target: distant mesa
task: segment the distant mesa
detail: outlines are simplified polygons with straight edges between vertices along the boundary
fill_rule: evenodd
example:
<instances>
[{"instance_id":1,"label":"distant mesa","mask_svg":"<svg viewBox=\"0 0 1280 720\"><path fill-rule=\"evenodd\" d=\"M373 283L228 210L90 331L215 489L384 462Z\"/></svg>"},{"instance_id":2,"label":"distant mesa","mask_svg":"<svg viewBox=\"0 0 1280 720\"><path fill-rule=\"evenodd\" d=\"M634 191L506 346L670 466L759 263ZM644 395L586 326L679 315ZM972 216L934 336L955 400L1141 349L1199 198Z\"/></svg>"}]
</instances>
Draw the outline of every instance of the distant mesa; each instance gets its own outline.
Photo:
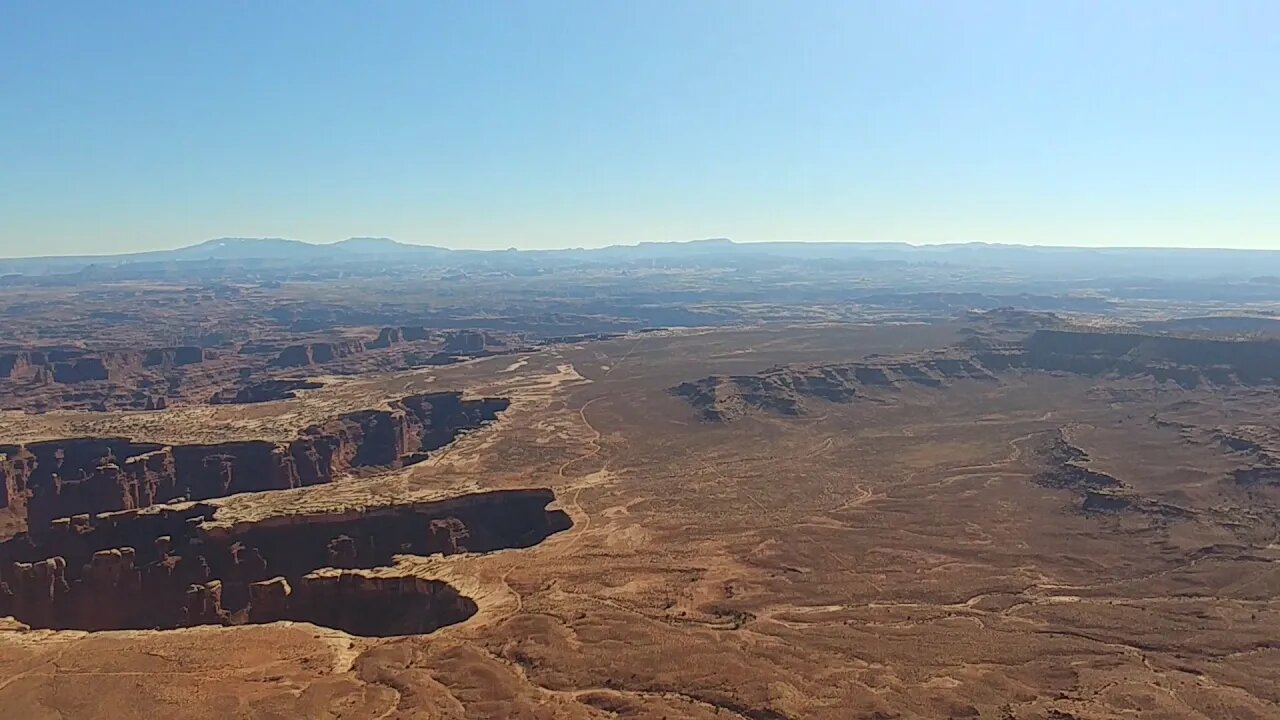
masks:
<instances>
[{"instance_id":1,"label":"distant mesa","mask_svg":"<svg viewBox=\"0 0 1280 720\"><path fill-rule=\"evenodd\" d=\"M286 346L268 364L271 368L300 368L323 364L362 354L371 350L384 349L398 345L433 338L432 332L421 326L383 327L373 340L351 339L302 343ZM453 361L460 355L480 355L490 353L493 348L505 348L505 341L501 337L484 331L460 329L443 331L434 336L443 341L440 362Z\"/></svg>"},{"instance_id":2,"label":"distant mesa","mask_svg":"<svg viewBox=\"0 0 1280 720\"><path fill-rule=\"evenodd\" d=\"M807 414L811 400L846 403L878 391L890 391L911 385L933 388L942 387L947 381L960 379L995 380L993 373L962 350L853 363L806 366L780 366L752 375L712 376L681 384L671 390L700 411L705 420L716 422L730 421L755 411L792 417Z\"/></svg>"},{"instance_id":3,"label":"distant mesa","mask_svg":"<svg viewBox=\"0 0 1280 720\"><path fill-rule=\"evenodd\" d=\"M918 265L993 270L1044 279L1074 274L1091 277L1175 279L1237 277L1243 282L1253 277L1254 294L1266 291L1266 279L1280 276L1280 252L1259 250L1140 248L1084 248L1006 245L982 243L919 245L897 242L735 242L724 237L678 242L649 242L593 248L476 250L404 243L385 237L354 237L331 243L313 243L284 238L223 237L176 249L107 255L0 259L0 276L9 284L31 283L30 276L69 275L81 280L194 273L243 279L246 263L258 260L304 272L325 266L340 272L362 263L382 272L415 266L442 266L490 273L533 272L581 264L669 263L676 266L762 268L794 263L816 270ZM1081 296L1072 300L1082 305L1104 303L1100 298ZM402 263L394 268L385 264L386 259ZM197 267L196 260L216 265Z\"/></svg>"},{"instance_id":4,"label":"distant mesa","mask_svg":"<svg viewBox=\"0 0 1280 720\"><path fill-rule=\"evenodd\" d=\"M74 384L105 380L142 368L167 368L198 364L212 355L201 347L183 346L155 348L139 351L120 350L97 352L75 348L39 349L0 353L0 379L23 379L43 383Z\"/></svg>"},{"instance_id":5,"label":"distant mesa","mask_svg":"<svg viewBox=\"0 0 1280 720\"><path fill-rule=\"evenodd\" d=\"M1052 330L1037 330L1019 342L1003 343L976 338L944 351L842 364L780 366L752 375L711 376L677 385L671 392L684 398L708 421L723 422L754 412L796 416L807 413L809 401L850 402L875 389L899 389L912 385L938 389L955 380L997 380L1002 374L1018 372L1054 372L1096 377L1143 377L1189 389L1205 386L1254 386L1280 383L1280 339L1222 340L1128 333Z\"/></svg>"},{"instance_id":6,"label":"distant mesa","mask_svg":"<svg viewBox=\"0 0 1280 720\"><path fill-rule=\"evenodd\" d=\"M297 391L323 388L323 383L305 379L287 378L266 380L248 384L234 390L224 390L214 393L209 400L210 404L249 404L296 398Z\"/></svg>"},{"instance_id":7,"label":"distant mesa","mask_svg":"<svg viewBox=\"0 0 1280 720\"><path fill-rule=\"evenodd\" d=\"M398 327L385 327L381 328L377 337L372 341L368 343L368 347L375 349L385 348L408 342L414 342L428 339L432 336L430 330L421 326L400 326Z\"/></svg>"},{"instance_id":8,"label":"distant mesa","mask_svg":"<svg viewBox=\"0 0 1280 720\"><path fill-rule=\"evenodd\" d=\"M358 255L376 255L450 252L445 248L401 243L385 237L357 237L330 244L316 244L281 238L218 238L176 250L137 254L142 259L151 260L166 256L170 259L180 260L203 259L297 259L301 260Z\"/></svg>"},{"instance_id":9,"label":"distant mesa","mask_svg":"<svg viewBox=\"0 0 1280 720\"><path fill-rule=\"evenodd\" d=\"M292 345L285 348L269 364L273 367L303 367L325 363L341 358L361 353L367 349L364 342L360 340L348 340L332 342L317 342Z\"/></svg>"}]
</instances>

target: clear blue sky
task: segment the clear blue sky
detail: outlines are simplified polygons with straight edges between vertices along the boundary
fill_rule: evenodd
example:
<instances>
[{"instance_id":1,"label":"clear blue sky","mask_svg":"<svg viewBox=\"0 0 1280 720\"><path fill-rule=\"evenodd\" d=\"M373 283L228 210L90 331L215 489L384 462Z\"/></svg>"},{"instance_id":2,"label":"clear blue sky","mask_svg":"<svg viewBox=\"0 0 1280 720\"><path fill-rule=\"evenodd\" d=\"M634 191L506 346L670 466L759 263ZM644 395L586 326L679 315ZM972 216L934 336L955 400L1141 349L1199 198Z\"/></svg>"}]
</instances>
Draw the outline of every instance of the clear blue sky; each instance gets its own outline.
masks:
<instances>
[{"instance_id":1,"label":"clear blue sky","mask_svg":"<svg viewBox=\"0 0 1280 720\"><path fill-rule=\"evenodd\" d=\"M281 236L325 242L362 234L459 247L556 247L726 236L741 240L984 241L1092 245L1280 246L1280 2L1244 2L782 2L729 1L449 2L88 2L9 0L0 4L0 255L112 252L180 246L219 236Z\"/></svg>"}]
</instances>

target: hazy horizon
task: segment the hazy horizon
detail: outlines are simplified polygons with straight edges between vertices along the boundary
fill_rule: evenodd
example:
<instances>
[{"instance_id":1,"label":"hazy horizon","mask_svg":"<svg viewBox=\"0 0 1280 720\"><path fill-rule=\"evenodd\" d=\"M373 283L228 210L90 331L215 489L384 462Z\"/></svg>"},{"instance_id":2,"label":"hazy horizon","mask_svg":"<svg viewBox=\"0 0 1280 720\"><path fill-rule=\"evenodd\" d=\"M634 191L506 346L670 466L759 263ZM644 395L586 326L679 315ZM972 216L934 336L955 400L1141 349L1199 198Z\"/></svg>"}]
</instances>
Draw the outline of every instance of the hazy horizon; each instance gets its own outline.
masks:
<instances>
[{"instance_id":1,"label":"hazy horizon","mask_svg":"<svg viewBox=\"0 0 1280 720\"><path fill-rule=\"evenodd\" d=\"M15 71L0 77L0 257L112 254L176 248L219 237L278 237L328 243L352 236L387 236L406 243L480 249L553 249L729 237L738 242L787 241L1023 244L1075 247L1280 248L1280 56L1271 37L1280 9L1272 3L1137 2L1120 5L988 2L967 5L727 2L687 4L558 1L512 5L282 3L255 7L214 4L10 4L0 9L0 61Z\"/></svg>"},{"instance_id":2,"label":"hazy horizon","mask_svg":"<svg viewBox=\"0 0 1280 720\"><path fill-rule=\"evenodd\" d=\"M49 258L109 257L139 253L174 251L220 241L273 241L296 242L317 246L337 245L349 240L389 240L404 245L436 248L454 251L500 252L508 251L559 252L582 251L624 247L637 247L648 244L668 244L681 245L704 242L727 241L737 245L790 244L841 245L896 245L914 248L934 248L956 246L981 246L995 248L1019 248L1053 250L1174 251L1198 251L1257 252L1280 253L1280 247L1251 248L1247 247L1102 245L1095 246L1055 244L999 243L979 241L958 242L848 241L815 240L809 241L775 240L753 240L745 241L720 237L628 242L591 245L571 245L521 248L517 247L495 248L460 247L436 243L404 241L396 238L363 235L329 240L265 236L247 237L222 236L195 242L145 250L96 253L50 253L35 255L0 255L0 260L15 260Z\"/></svg>"}]
</instances>

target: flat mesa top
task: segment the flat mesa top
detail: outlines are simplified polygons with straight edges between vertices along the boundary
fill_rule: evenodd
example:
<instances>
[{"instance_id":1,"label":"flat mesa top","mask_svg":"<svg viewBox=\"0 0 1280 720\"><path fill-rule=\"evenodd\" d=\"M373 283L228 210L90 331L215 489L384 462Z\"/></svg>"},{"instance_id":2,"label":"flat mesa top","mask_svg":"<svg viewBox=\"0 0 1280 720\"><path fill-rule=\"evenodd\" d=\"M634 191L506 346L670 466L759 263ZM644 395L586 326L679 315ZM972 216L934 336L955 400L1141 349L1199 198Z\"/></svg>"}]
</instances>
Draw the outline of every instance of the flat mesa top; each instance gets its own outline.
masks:
<instances>
[{"instance_id":1,"label":"flat mesa top","mask_svg":"<svg viewBox=\"0 0 1280 720\"><path fill-rule=\"evenodd\" d=\"M298 397L261 403L210 405L206 404L182 405L154 411L110 412L59 410L36 414L15 410L0 411L0 436L4 443L17 444L76 437L122 437L138 442L166 444L212 444L247 441L288 442L294 440L302 430L351 412L387 408L402 396L434 392L465 392L459 387L443 387L435 382L437 377L415 370L369 378L324 378L321 388L300 393ZM458 373L459 383L466 386L465 376Z\"/></svg>"}]
</instances>

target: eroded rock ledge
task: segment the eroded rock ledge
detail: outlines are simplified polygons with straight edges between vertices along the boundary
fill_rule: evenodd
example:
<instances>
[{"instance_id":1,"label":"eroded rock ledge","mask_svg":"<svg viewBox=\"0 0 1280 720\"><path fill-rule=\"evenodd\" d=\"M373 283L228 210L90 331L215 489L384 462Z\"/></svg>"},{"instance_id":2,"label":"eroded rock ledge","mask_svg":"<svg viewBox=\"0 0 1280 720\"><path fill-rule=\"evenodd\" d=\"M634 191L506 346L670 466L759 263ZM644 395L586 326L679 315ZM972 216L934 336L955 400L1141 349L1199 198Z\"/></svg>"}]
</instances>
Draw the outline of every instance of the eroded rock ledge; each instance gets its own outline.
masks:
<instances>
[{"instance_id":1,"label":"eroded rock ledge","mask_svg":"<svg viewBox=\"0 0 1280 720\"><path fill-rule=\"evenodd\" d=\"M231 390L221 390L213 394L209 400L209 404L250 404L295 398L298 390L309 390L323 387L323 383L301 378L279 378L250 383Z\"/></svg>"},{"instance_id":2,"label":"eroded rock ledge","mask_svg":"<svg viewBox=\"0 0 1280 720\"><path fill-rule=\"evenodd\" d=\"M1079 509L1087 514L1133 513L1167 519L1188 519L1193 513L1187 509L1142 496L1126 483L1107 473L1088 467L1090 459L1086 452L1071 442L1063 427L1027 438L1025 447L1027 459L1034 468L1033 481L1042 486L1071 491L1079 500Z\"/></svg>"},{"instance_id":3,"label":"eroded rock ledge","mask_svg":"<svg viewBox=\"0 0 1280 720\"><path fill-rule=\"evenodd\" d=\"M549 489L523 489L471 494L442 500L355 512L300 515L230 526L211 522L218 509L204 503L58 519L38 538L24 533L0 544L0 616L11 615L31 627L86 630L163 629L206 624L234 625L282 620L307 621L357 634L375 636L425 633L465 619L476 612L476 604L445 582L387 572L397 554L476 553L531 546L572 525L566 513L546 508L555 498Z\"/></svg>"},{"instance_id":4,"label":"eroded rock ledge","mask_svg":"<svg viewBox=\"0 0 1280 720\"><path fill-rule=\"evenodd\" d=\"M938 389L948 380L963 379L994 380L995 375L974 358L962 352L948 351L857 363L802 366L793 365L774 367L754 375L711 376L676 386L672 390L700 411L705 420L718 422L731 420L753 411L793 416L803 415L807 410L806 401L812 399L844 403L877 391L893 390L909 384Z\"/></svg>"},{"instance_id":5,"label":"eroded rock ledge","mask_svg":"<svg viewBox=\"0 0 1280 720\"><path fill-rule=\"evenodd\" d=\"M285 489L331 482L336 477L361 468L399 467L423 460L427 454L450 443L461 433L490 423L510 404L503 398L464 400L457 391L409 396L391 404L391 409L355 411L306 428L291 442L246 441L201 445L164 445L119 438L78 438L0 446L0 508L7 508L38 533L53 519L79 514L133 509L180 500L202 500L238 493Z\"/></svg>"},{"instance_id":6,"label":"eroded rock ledge","mask_svg":"<svg viewBox=\"0 0 1280 720\"><path fill-rule=\"evenodd\" d=\"M1245 459L1248 464L1235 470L1232 475L1236 483L1242 486L1280 486L1280 429L1273 427L1254 425L1240 425L1228 430L1220 429L1214 434L1223 448Z\"/></svg>"},{"instance_id":7,"label":"eroded rock ledge","mask_svg":"<svg viewBox=\"0 0 1280 720\"><path fill-rule=\"evenodd\" d=\"M958 380L996 380L1007 372L1055 372L1089 376L1140 377L1185 388L1248 386L1280 383L1280 340L1216 340L1144 334L1053 330L1037 330L1018 342L1000 343L979 339L941 351L848 363L779 366L753 375L711 376L674 386L672 392L687 399L708 421L728 421L754 411L785 415L804 415L808 399L843 402L912 385L937 388Z\"/></svg>"}]
</instances>

